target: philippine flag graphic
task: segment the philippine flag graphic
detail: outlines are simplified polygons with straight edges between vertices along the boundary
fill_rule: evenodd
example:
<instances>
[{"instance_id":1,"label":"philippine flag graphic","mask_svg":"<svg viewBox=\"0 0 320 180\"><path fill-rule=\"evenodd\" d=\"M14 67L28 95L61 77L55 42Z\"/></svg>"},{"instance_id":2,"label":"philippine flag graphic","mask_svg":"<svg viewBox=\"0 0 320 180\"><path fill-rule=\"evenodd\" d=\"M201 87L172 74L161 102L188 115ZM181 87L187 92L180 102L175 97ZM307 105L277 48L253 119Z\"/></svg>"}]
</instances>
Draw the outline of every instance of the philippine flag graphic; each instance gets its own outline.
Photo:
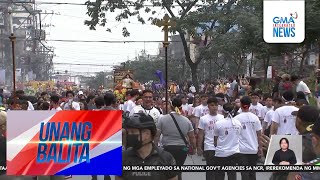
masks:
<instances>
[{"instance_id":1,"label":"philippine flag graphic","mask_svg":"<svg viewBox=\"0 0 320 180\"><path fill-rule=\"evenodd\" d=\"M61 111L57 112L49 111L8 111L7 132L7 175L121 175L122 171L122 115L121 111ZM56 140L65 133L63 129L79 127L80 130L80 124L91 123L91 132L90 139L86 141L75 141L74 139L64 140ZM40 137L40 129L45 126L50 130L46 131L54 137L52 141L44 141ZM79 161L81 153L85 151L81 144L86 144L89 150L89 161ZM39 156L40 143L47 147L45 153ZM52 130L52 125L61 125ZM72 129L68 129L68 132L73 133ZM75 147L78 146L78 153ZM71 156L67 155L71 151ZM37 158L41 157L41 162ZM62 126L70 124L67 127ZM53 131L57 133L52 135ZM78 126L71 126L75 124ZM62 161L57 159L64 159Z\"/></svg>"}]
</instances>

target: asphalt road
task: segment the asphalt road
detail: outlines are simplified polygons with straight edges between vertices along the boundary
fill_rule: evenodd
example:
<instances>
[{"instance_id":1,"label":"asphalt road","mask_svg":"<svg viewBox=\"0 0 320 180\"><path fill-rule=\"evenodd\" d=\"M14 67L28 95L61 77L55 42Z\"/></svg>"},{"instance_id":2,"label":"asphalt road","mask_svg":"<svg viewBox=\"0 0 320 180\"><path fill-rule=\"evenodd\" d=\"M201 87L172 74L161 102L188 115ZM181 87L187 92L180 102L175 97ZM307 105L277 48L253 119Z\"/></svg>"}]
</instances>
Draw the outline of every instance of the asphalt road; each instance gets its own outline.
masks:
<instances>
[{"instance_id":1,"label":"asphalt road","mask_svg":"<svg viewBox=\"0 0 320 180\"><path fill-rule=\"evenodd\" d=\"M183 176L182 180L205 180L205 173L203 172L186 172L182 174ZM205 165L205 161L202 161L202 157L200 157L196 155L195 155L191 157L193 158L188 157L185 164L187 165L191 165L195 164L200 165ZM1 176L0 179L1 180L32 180L32 178L30 177L5 177ZM271 174L270 172L260 173L257 173L257 179L260 180L269 180ZM69 180L91 180L91 176L72 176L74 177ZM241 178L240 173L237 173L237 179L240 180ZM98 176L98 180L103 180L103 176ZM113 180L114 180L113 176L112 179ZM227 176L226 179L227 180Z\"/></svg>"}]
</instances>

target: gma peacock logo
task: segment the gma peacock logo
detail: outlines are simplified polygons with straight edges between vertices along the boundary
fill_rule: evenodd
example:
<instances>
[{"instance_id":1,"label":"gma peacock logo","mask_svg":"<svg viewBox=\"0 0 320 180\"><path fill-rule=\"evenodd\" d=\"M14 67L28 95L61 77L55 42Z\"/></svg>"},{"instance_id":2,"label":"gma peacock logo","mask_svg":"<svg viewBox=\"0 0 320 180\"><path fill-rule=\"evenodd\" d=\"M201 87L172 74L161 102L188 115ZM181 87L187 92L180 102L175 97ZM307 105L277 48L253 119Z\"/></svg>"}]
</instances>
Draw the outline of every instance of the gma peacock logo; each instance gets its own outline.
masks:
<instances>
[{"instance_id":1,"label":"gma peacock logo","mask_svg":"<svg viewBox=\"0 0 320 180\"><path fill-rule=\"evenodd\" d=\"M298 19L298 15L297 12L293 12L295 13L290 13L290 16L275 16L273 19L273 37L278 38L291 38L296 37L296 20Z\"/></svg>"}]
</instances>

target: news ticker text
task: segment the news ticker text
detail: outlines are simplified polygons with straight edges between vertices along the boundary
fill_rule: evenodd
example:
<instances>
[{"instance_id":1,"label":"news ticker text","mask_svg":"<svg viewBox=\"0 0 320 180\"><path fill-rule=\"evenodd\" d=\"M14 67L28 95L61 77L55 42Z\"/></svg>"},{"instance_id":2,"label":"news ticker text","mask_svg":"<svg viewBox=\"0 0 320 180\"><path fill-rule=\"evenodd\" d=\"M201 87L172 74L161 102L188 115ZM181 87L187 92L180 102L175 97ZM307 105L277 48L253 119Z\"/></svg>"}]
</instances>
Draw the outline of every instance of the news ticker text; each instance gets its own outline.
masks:
<instances>
[{"instance_id":1,"label":"news ticker text","mask_svg":"<svg viewBox=\"0 0 320 180\"><path fill-rule=\"evenodd\" d=\"M310 165L267 165L245 166L241 165L233 166L221 166L217 165L213 166L207 165L185 165L181 166L123 166L123 171L173 171L192 172L196 172L217 171L249 171L264 172L285 171L299 172L302 171L308 171L312 172L316 171L320 171L320 166Z\"/></svg>"}]
</instances>

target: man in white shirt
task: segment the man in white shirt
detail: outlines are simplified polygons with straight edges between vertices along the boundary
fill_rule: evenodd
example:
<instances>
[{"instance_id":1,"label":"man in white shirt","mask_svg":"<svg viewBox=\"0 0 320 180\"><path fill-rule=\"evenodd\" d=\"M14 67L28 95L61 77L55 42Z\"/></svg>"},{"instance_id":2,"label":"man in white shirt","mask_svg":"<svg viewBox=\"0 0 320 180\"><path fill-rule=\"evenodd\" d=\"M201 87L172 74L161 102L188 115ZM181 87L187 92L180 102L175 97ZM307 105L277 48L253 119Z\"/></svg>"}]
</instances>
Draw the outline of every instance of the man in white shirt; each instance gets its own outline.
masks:
<instances>
[{"instance_id":1,"label":"man in white shirt","mask_svg":"<svg viewBox=\"0 0 320 180\"><path fill-rule=\"evenodd\" d=\"M220 120L224 120L224 116L220 114L218 114L218 100L215 98L209 98L207 102L209 110L209 114L208 114L204 116L200 117L198 138L197 151L199 156L204 155L206 162L207 165L214 165L215 161L215 153L214 138L213 134L214 128L215 123ZM208 171L210 172L206 172L206 180L210 180L211 178L215 176L214 171Z\"/></svg>"},{"instance_id":2,"label":"man in white shirt","mask_svg":"<svg viewBox=\"0 0 320 180\"><path fill-rule=\"evenodd\" d=\"M67 102L61 104L60 106L61 106L63 110L80 110L80 106L79 103L75 102L74 99L74 92L72 91L67 91L66 94Z\"/></svg>"},{"instance_id":3,"label":"man in white shirt","mask_svg":"<svg viewBox=\"0 0 320 180\"><path fill-rule=\"evenodd\" d=\"M272 123L272 121L273 115L275 110L282 106L283 102L281 98L274 98L272 102L273 102L273 108L274 106L273 110L268 111L265 116L264 119L262 126L263 127L263 131L262 131L265 135L269 136L270 134L270 127Z\"/></svg>"},{"instance_id":4,"label":"man in white shirt","mask_svg":"<svg viewBox=\"0 0 320 180\"><path fill-rule=\"evenodd\" d=\"M234 109L233 104L228 103L223 106L224 110L224 115L227 117L222 120L216 122L214 126L214 142L216 149L215 153L215 157L216 165L225 166L233 166L237 164L237 155L240 151L239 143L240 135L242 127L240 122L236 118L232 118L231 114ZM225 180L225 172L218 171L216 174L216 180ZM227 172L228 176L228 179L232 180L236 180L236 172Z\"/></svg>"},{"instance_id":5,"label":"man in white shirt","mask_svg":"<svg viewBox=\"0 0 320 180\"><path fill-rule=\"evenodd\" d=\"M273 100L271 96L268 96L264 98L265 104L261 110L261 117L264 121L265 115L266 117L267 112L274 109L273 102Z\"/></svg>"},{"instance_id":6,"label":"man in white shirt","mask_svg":"<svg viewBox=\"0 0 320 180\"><path fill-rule=\"evenodd\" d=\"M56 95L52 95L50 98L51 111L61 111L62 110L59 104L59 100L60 100L58 96Z\"/></svg>"},{"instance_id":7,"label":"man in white shirt","mask_svg":"<svg viewBox=\"0 0 320 180\"><path fill-rule=\"evenodd\" d=\"M129 116L131 116L135 113L145 113L146 115L150 115L154 120L156 124L157 124L161 114L159 110L157 108L153 107L153 93L152 91L147 89L143 91L142 96L143 101L142 105L135 106L130 112Z\"/></svg>"},{"instance_id":8,"label":"man in white shirt","mask_svg":"<svg viewBox=\"0 0 320 180\"><path fill-rule=\"evenodd\" d=\"M260 96L257 92L253 92L253 94L252 92L250 96L251 98L252 104L250 106L249 111L256 115L262 122L262 117L261 113L263 106L263 105L259 103L260 97ZM242 113L242 109L239 109L238 113Z\"/></svg>"},{"instance_id":9,"label":"man in white shirt","mask_svg":"<svg viewBox=\"0 0 320 180\"><path fill-rule=\"evenodd\" d=\"M285 101L285 105L275 110L275 111L273 115L271 127L270 131L270 135L298 135L299 133L297 129L295 124L296 122L296 118L292 114L293 111L298 111L299 109L298 108L294 106L294 96L293 92L289 91L287 91L283 93L283 100Z\"/></svg>"},{"instance_id":10,"label":"man in white shirt","mask_svg":"<svg viewBox=\"0 0 320 180\"><path fill-rule=\"evenodd\" d=\"M199 122L200 118L201 117L209 113L209 111L207 103L208 99L208 95L204 94L200 96L201 101L201 105L198 106L194 109L192 114L196 117L195 120L195 127L198 127L199 126ZM195 132L197 134L198 132L198 128Z\"/></svg>"},{"instance_id":11,"label":"man in white shirt","mask_svg":"<svg viewBox=\"0 0 320 180\"><path fill-rule=\"evenodd\" d=\"M129 91L126 92L126 97L125 98L126 100L123 105L123 109L122 109L125 113L127 109L127 107L128 102L131 98L131 96Z\"/></svg>"},{"instance_id":12,"label":"man in white shirt","mask_svg":"<svg viewBox=\"0 0 320 180\"><path fill-rule=\"evenodd\" d=\"M309 101L308 97L311 93L311 92L309 88L306 84L306 83L301 80L298 76L294 75L291 76L291 80L296 86L296 92L300 92L300 91L304 93L307 101L308 101L309 104Z\"/></svg>"},{"instance_id":13,"label":"man in white shirt","mask_svg":"<svg viewBox=\"0 0 320 180\"><path fill-rule=\"evenodd\" d=\"M242 126L242 130L240 135L239 146L240 150L239 161L239 165L247 165L252 166L257 165L258 158L258 153L262 153L262 149L259 148L259 139L261 135L261 129L262 131L261 123L259 119L256 115L249 111L249 106L250 108L251 101L250 97L246 96L244 96L240 101L241 105L242 113L236 116L235 119L239 120ZM242 179L255 180L256 180L256 173L253 171L249 172L241 172Z\"/></svg>"},{"instance_id":14,"label":"man in white shirt","mask_svg":"<svg viewBox=\"0 0 320 180\"><path fill-rule=\"evenodd\" d=\"M17 90L16 93L16 98L17 96L20 100L24 100L27 101L28 105L27 111L28 110L34 110L34 106L32 104L29 100L27 96L25 96L25 94L23 90Z\"/></svg>"},{"instance_id":15,"label":"man in white shirt","mask_svg":"<svg viewBox=\"0 0 320 180\"><path fill-rule=\"evenodd\" d=\"M180 98L182 102L182 110L186 113L188 113L189 107L188 100L186 96L185 95L181 95Z\"/></svg>"},{"instance_id":16,"label":"man in white shirt","mask_svg":"<svg viewBox=\"0 0 320 180\"><path fill-rule=\"evenodd\" d=\"M189 89L190 92L194 94L195 92L196 94L196 89L194 85L191 85Z\"/></svg>"},{"instance_id":17,"label":"man in white shirt","mask_svg":"<svg viewBox=\"0 0 320 180\"><path fill-rule=\"evenodd\" d=\"M260 96L257 92L253 92L251 95L251 99L252 103L250 106L249 111L256 115L260 120L262 119L262 115L261 112L263 108L263 105L259 103L260 97Z\"/></svg>"},{"instance_id":18,"label":"man in white shirt","mask_svg":"<svg viewBox=\"0 0 320 180\"><path fill-rule=\"evenodd\" d=\"M139 95L139 91L134 89L135 90L131 90L130 92L130 96L131 98L125 103L127 103L126 106L125 112L130 113L132 109L136 106L135 102L136 100Z\"/></svg>"}]
</instances>

